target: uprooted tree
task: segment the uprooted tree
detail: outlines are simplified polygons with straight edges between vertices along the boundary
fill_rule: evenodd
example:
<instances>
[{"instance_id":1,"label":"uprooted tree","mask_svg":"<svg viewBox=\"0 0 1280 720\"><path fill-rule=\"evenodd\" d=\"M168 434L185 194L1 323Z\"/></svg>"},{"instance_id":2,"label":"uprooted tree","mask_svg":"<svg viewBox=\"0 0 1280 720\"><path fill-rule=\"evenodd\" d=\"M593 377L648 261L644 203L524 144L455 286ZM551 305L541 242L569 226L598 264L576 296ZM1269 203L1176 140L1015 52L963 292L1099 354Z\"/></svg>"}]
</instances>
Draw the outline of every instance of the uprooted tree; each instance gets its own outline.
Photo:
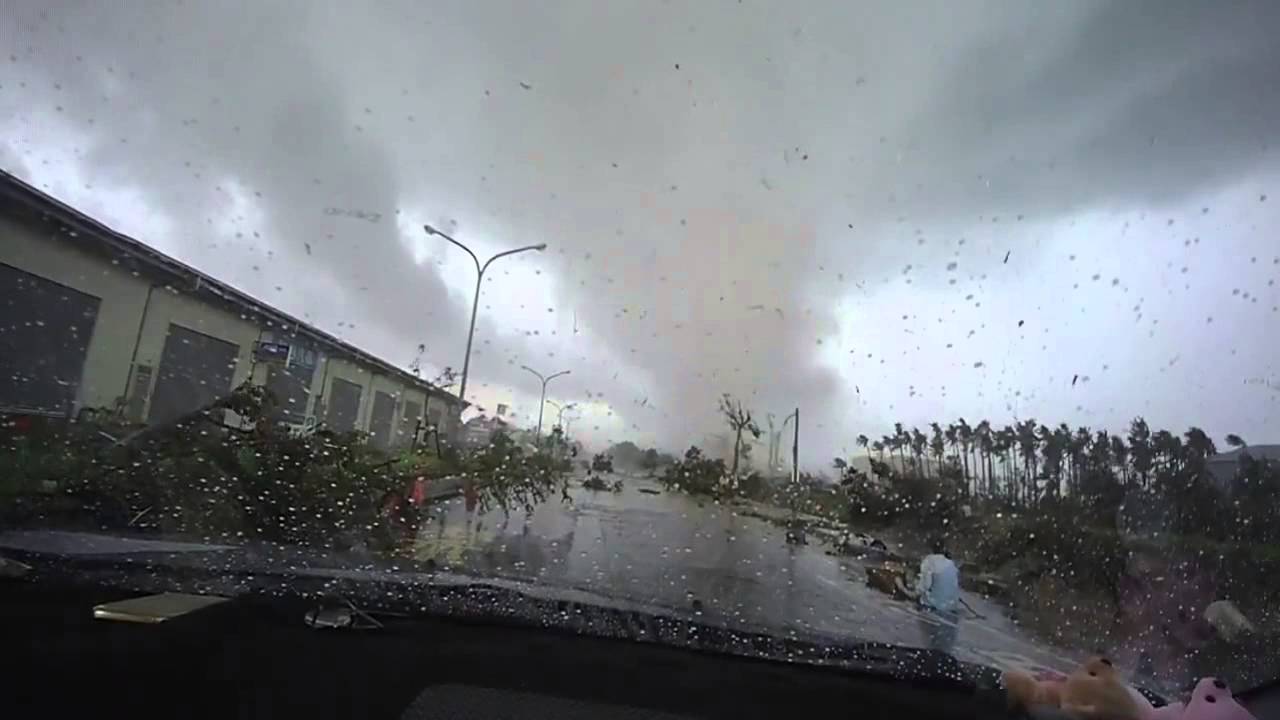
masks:
<instances>
[{"instance_id":1,"label":"uprooted tree","mask_svg":"<svg viewBox=\"0 0 1280 720\"><path fill-rule=\"evenodd\" d=\"M740 459L744 454L742 436L744 431L750 433L753 438L757 439L761 437L762 432L754 420L751 411L745 408L741 401L732 397L728 392L721 397L719 408L734 434L734 446L731 473L735 478L738 474Z\"/></svg>"},{"instance_id":2,"label":"uprooted tree","mask_svg":"<svg viewBox=\"0 0 1280 720\"><path fill-rule=\"evenodd\" d=\"M429 483L447 478L464 478L475 488L482 511L490 508L530 510L566 479L570 460L547 452L527 452L499 432L486 447L469 453L447 445L442 454L421 446L389 452L369 445L361 433L336 433L324 428L304 434L271 420L274 399L267 389L247 384L209 404L166 424L104 432L102 423L85 421L66 427L0 428L0 525L65 523L104 530L127 528L221 540L247 538L294 544L393 550L418 520L418 510L406 501L418 479Z\"/></svg>"}]
</instances>

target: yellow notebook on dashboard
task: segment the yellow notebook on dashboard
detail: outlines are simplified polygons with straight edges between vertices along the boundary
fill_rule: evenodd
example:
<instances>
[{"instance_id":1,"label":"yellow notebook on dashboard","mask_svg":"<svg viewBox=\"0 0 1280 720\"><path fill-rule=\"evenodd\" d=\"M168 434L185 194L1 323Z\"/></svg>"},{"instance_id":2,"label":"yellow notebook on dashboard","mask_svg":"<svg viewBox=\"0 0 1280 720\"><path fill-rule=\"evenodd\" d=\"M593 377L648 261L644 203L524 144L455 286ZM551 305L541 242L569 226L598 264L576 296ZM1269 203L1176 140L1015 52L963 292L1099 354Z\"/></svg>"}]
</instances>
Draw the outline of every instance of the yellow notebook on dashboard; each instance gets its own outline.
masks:
<instances>
[{"instance_id":1,"label":"yellow notebook on dashboard","mask_svg":"<svg viewBox=\"0 0 1280 720\"><path fill-rule=\"evenodd\" d=\"M226 601L228 598L209 595L197 595L181 593L163 593L101 604L94 607L94 618L99 619L143 623L157 623Z\"/></svg>"}]
</instances>

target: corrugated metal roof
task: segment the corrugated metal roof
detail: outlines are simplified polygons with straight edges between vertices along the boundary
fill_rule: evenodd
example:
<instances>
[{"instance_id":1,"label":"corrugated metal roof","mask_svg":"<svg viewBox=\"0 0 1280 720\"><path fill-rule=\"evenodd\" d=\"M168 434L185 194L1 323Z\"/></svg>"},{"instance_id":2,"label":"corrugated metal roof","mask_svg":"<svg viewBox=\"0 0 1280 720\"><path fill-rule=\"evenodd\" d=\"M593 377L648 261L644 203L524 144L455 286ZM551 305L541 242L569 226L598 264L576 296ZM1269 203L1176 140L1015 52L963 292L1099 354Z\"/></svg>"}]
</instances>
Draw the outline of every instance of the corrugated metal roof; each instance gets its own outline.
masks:
<instances>
[{"instance_id":1,"label":"corrugated metal roof","mask_svg":"<svg viewBox=\"0 0 1280 720\"><path fill-rule=\"evenodd\" d=\"M1238 448L1211 456L1208 461L1212 463L1224 462L1233 463L1237 462L1241 454L1247 451L1251 457L1257 459L1280 460L1280 444L1265 444L1261 445L1250 445L1245 448Z\"/></svg>"},{"instance_id":2,"label":"corrugated metal roof","mask_svg":"<svg viewBox=\"0 0 1280 720\"><path fill-rule=\"evenodd\" d=\"M0 197L16 203L36 214L63 224L76 232L76 241L87 246L95 242L98 246L85 249L104 251L119 259L132 261L133 269L151 276L160 276L179 281L173 284L175 289L193 295L203 294L248 314L269 320L282 328L310 339L333 354L358 361L438 397L446 398L451 402L460 402L457 396L415 375L282 311L111 228L32 186L8 172L0 169Z\"/></svg>"}]
</instances>

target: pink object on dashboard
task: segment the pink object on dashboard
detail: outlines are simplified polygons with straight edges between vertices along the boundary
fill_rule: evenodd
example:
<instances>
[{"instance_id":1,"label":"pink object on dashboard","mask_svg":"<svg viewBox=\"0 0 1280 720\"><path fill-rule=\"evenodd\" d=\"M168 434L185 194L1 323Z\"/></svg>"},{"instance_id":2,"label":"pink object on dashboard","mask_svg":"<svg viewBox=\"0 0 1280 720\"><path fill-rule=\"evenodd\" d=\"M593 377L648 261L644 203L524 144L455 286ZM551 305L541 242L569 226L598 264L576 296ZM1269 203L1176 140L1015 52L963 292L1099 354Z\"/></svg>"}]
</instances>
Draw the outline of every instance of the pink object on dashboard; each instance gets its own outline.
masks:
<instances>
[{"instance_id":1,"label":"pink object on dashboard","mask_svg":"<svg viewBox=\"0 0 1280 720\"><path fill-rule=\"evenodd\" d=\"M1187 704L1175 703L1153 710L1149 716L1149 720L1257 720L1251 713L1234 700L1232 693L1226 683L1216 678L1206 677L1198 682Z\"/></svg>"}]
</instances>

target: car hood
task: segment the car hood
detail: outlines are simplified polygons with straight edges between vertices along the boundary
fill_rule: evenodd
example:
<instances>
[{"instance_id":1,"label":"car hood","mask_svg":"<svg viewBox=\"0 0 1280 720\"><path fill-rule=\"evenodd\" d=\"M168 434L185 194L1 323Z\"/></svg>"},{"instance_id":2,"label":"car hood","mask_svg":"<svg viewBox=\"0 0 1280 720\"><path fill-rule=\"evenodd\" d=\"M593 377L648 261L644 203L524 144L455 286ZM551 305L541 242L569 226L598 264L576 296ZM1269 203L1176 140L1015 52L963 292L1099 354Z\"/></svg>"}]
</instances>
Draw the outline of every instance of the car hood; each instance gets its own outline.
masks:
<instances>
[{"instance_id":1,"label":"car hood","mask_svg":"<svg viewBox=\"0 0 1280 720\"><path fill-rule=\"evenodd\" d=\"M814 633L743 626L689 607L667 607L604 595L584 589L491 576L481 577L437 570L425 564L257 542L233 543L205 542L55 530L19 530L0 533L0 554L31 567L28 579L109 585L151 592L173 591L234 596L263 594L342 599L372 613L429 614L533 626L700 650L835 667L918 682L988 689L997 687L998 671L929 650L875 642L860 642Z\"/></svg>"}]
</instances>

